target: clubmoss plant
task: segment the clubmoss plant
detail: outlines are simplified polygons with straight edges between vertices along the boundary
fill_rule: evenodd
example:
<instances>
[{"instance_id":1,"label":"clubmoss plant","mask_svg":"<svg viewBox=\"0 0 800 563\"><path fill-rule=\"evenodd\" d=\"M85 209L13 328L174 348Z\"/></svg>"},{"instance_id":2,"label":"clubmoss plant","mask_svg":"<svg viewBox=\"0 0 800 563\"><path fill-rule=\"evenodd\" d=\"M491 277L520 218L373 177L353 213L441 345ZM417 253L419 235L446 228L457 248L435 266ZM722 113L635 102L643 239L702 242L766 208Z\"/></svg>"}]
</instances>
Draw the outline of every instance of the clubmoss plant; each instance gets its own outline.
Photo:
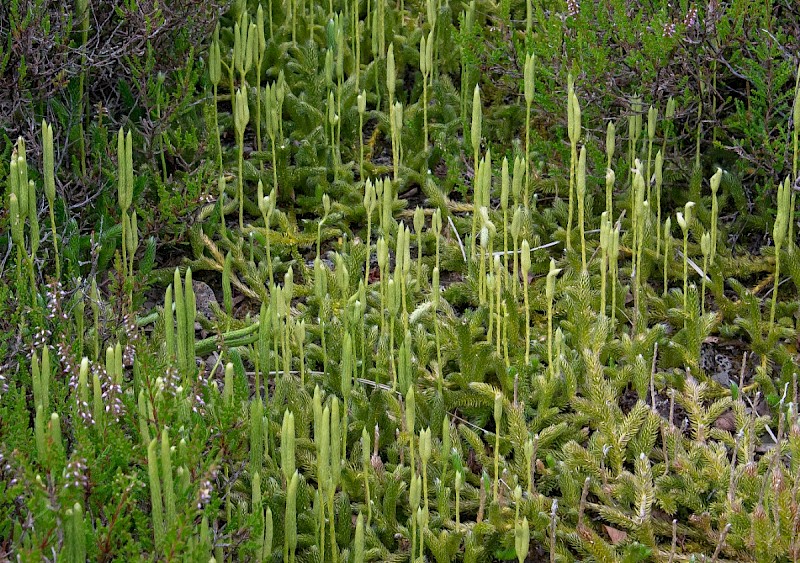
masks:
<instances>
[{"instance_id":1,"label":"clubmoss plant","mask_svg":"<svg viewBox=\"0 0 800 563\"><path fill-rule=\"evenodd\" d=\"M648 115L647 130L648 140L647 161L644 178L646 179L647 189L646 197L647 201L652 201L651 192L651 181L652 153L656 130L658 115L658 109L651 105L648 110Z\"/></svg>"},{"instance_id":2,"label":"clubmoss plant","mask_svg":"<svg viewBox=\"0 0 800 563\"><path fill-rule=\"evenodd\" d=\"M148 469L151 503L151 510L154 538L156 546L162 546L166 535L166 526L164 518L161 488L161 482L159 477L157 451L157 445L158 441L154 438L150 443L147 450L148 462Z\"/></svg>"},{"instance_id":3,"label":"clubmoss plant","mask_svg":"<svg viewBox=\"0 0 800 563\"><path fill-rule=\"evenodd\" d=\"M433 60L433 46L434 42L433 31L432 29L427 38L423 32L420 42L420 68L423 80L423 98L422 96L423 112L424 144L424 149L427 153L429 145L428 120L428 86Z\"/></svg>"},{"instance_id":4,"label":"clubmoss plant","mask_svg":"<svg viewBox=\"0 0 800 563\"><path fill-rule=\"evenodd\" d=\"M342 106L344 74L344 22L346 18L340 13L335 16L335 43L336 64L337 92L336 97L337 101L336 122L336 160L335 165L340 168L342 164L341 151ZM336 174L337 167L333 170Z\"/></svg>"},{"instance_id":5,"label":"clubmoss plant","mask_svg":"<svg viewBox=\"0 0 800 563\"><path fill-rule=\"evenodd\" d=\"M289 481L286 497L286 501L284 521L284 560L293 563L295 562L295 557L298 540L297 523L297 491L299 484L299 474L296 470Z\"/></svg>"},{"instance_id":6,"label":"clubmoss plant","mask_svg":"<svg viewBox=\"0 0 800 563\"><path fill-rule=\"evenodd\" d=\"M371 43L373 58L378 60L384 59L387 54L386 44L386 7L384 3L376 1L372 13L373 18L371 27L372 33ZM380 107L380 89L378 86L378 73L375 73L375 82L377 98L377 107ZM389 108L391 108L393 101L390 100ZM392 45L388 46L391 50ZM388 57L386 59L388 66Z\"/></svg>"},{"instance_id":7,"label":"clubmoss plant","mask_svg":"<svg viewBox=\"0 0 800 563\"><path fill-rule=\"evenodd\" d=\"M523 521L515 523L515 549L518 562L523 563L526 559L529 550L530 538L530 529L527 517L523 517Z\"/></svg>"},{"instance_id":8,"label":"clubmoss plant","mask_svg":"<svg viewBox=\"0 0 800 563\"><path fill-rule=\"evenodd\" d=\"M416 516L417 525L419 529L419 559L424 561L424 551L425 543L424 539L427 531L428 533L429 514L428 510L421 507L417 509Z\"/></svg>"},{"instance_id":9,"label":"clubmoss plant","mask_svg":"<svg viewBox=\"0 0 800 563\"><path fill-rule=\"evenodd\" d=\"M326 484L326 488L329 513L329 527L332 558L334 562L338 561L338 551L335 532L335 515L334 498L336 490L340 483L343 457L346 453L341 446L342 426L342 420L340 417L340 411L338 398L334 395L331 399L330 422L330 438L331 442L329 451L330 457L328 461L329 465L329 476Z\"/></svg>"},{"instance_id":10,"label":"clubmoss plant","mask_svg":"<svg viewBox=\"0 0 800 563\"><path fill-rule=\"evenodd\" d=\"M422 254L423 250L422 239L424 224L424 212L422 208L418 206L415 210L413 220L414 229L417 240L416 286L420 288L422 268Z\"/></svg>"},{"instance_id":11,"label":"clubmoss plant","mask_svg":"<svg viewBox=\"0 0 800 563\"><path fill-rule=\"evenodd\" d=\"M331 424L330 407L325 405L318 423L315 415L315 428L314 435L317 454L317 473L319 500L318 507L318 524L320 553L325 553L325 505L326 491L331 487L332 481L330 470L330 434ZM285 555L288 549L288 544L285 543L284 549ZM317 394L315 389L315 402Z\"/></svg>"},{"instance_id":12,"label":"clubmoss plant","mask_svg":"<svg viewBox=\"0 0 800 563\"><path fill-rule=\"evenodd\" d=\"M496 391L494 399L494 412L495 434L494 459L494 473L493 496L493 502L498 503L500 472L500 467L499 462L500 454L499 450L500 444L501 426L503 410L503 394Z\"/></svg>"},{"instance_id":13,"label":"clubmoss plant","mask_svg":"<svg viewBox=\"0 0 800 563\"><path fill-rule=\"evenodd\" d=\"M663 183L663 154L661 150L656 153L654 175L657 215L655 232L656 230L656 256L660 256L661 244L661 232L660 228L661 222L661 195Z\"/></svg>"},{"instance_id":14,"label":"clubmoss plant","mask_svg":"<svg viewBox=\"0 0 800 563\"><path fill-rule=\"evenodd\" d=\"M266 508L264 519L264 536L262 554L262 560L269 560L272 556L274 536L274 522L271 507Z\"/></svg>"},{"instance_id":15,"label":"clubmoss plant","mask_svg":"<svg viewBox=\"0 0 800 563\"><path fill-rule=\"evenodd\" d=\"M440 302L440 275L438 266L433 269L431 282L432 290L432 302L434 318L434 329L436 342L437 368L438 375L437 380L438 389L440 396L443 396L444 375L443 370L441 349L442 349L439 323L438 320L438 313Z\"/></svg>"},{"instance_id":16,"label":"clubmoss plant","mask_svg":"<svg viewBox=\"0 0 800 563\"><path fill-rule=\"evenodd\" d=\"M494 309L496 316L496 351L498 356L502 356L503 327L504 323L503 308L504 303L502 297L504 273L508 270L504 270L499 256L494 256L493 275L495 280L494 287Z\"/></svg>"},{"instance_id":17,"label":"clubmoss plant","mask_svg":"<svg viewBox=\"0 0 800 563\"><path fill-rule=\"evenodd\" d=\"M576 95L574 91L574 81L571 73L568 78L568 102L567 106L568 116L568 135L570 143L571 156L570 165L570 172L568 220L566 234L566 244L567 250L572 250L571 236L573 221L573 217L575 202L573 195L575 191L576 182L576 178L578 171L578 155L577 146L581 133L581 112L579 103Z\"/></svg>"},{"instance_id":18,"label":"clubmoss plant","mask_svg":"<svg viewBox=\"0 0 800 563\"><path fill-rule=\"evenodd\" d=\"M630 179L636 158L638 142L641 135L642 125L642 99L638 96L634 96L631 100L631 112L628 117L629 133L629 154L628 163L630 171L629 178ZM631 189L631 203L630 207L634 208L634 201L635 193Z\"/></svg>"},{"instance_id":19,"label":"clubmoss plant","mask_svg":"<svg viewBox=\"0 0 800 563\"><path fill-rule=\"evenodd\" d=\"M582 273L586 274L588 270L587 267L585 229L586 185L586 149L584 145L581 149L578 162L577 175L576 191L578 211L578 218L581 240L581 251Z\"/></svg>"},{"instance_id":20,"label":"clubmoss plant","mask_svg":"<svg viewBox=\"0 0 800 563\"><path fill-rule=\"evenodd\" d=\"M435 266L437 269L440 265L440 250L442 226L442 220L441 209L438 208L433 211L431 222L431 230L436 242L435 243Z\"/></svg>"},{"instance_id":21,"label":"clubmoss plant","mask_svg":"<svg viewBox=\"0 0 800 563\"><path fill-rule=\"evenodd\" d=\"M609 248L611 241L613 228L607 212L603 212L601 216L600 231L601 269L601 290L600 294L601 298L601 303L600 310L602 315L606 314L607 275L609 267Z\"/></svg>"},{"instance_id":22,"label":"clubmoss plant","mask_svg":"<svg viewBox=\"0 0 800 563\"><path fill-rule=\"evenodd\" d=\"M331 88L328 95L327 110L327 122L329 129L329 143L332 167L333 169L334 181L338 180L339 168L339 149L337 143L337 125L340 117L336 110L336 100L333 88ZM332 55L325 59L332 65ZM332 50L327 53L332 54Z\"/></svg>"},{"instance_id":23,"label":"clubmoss plant","mask_svg":"<svg viewBox=\"0 0 800 563\"><path fill-rule=\"evenodd\" d=\"M266 41L264 25L263 6L259 3L256 13L254 48L255 48L254 58L255 68L255 87L256 97L260 96L261 90L261 75L266 49ZM256 117L255 121L256 131L256 147L259 152L262 152L261 124L261 113L262 105L257 98L256 105ZM261 165L263 171L263 160Z\"/></svg>"},{"instance_id":24,"label":"clubmoss plant","mask_svg":"<svg viewBox=\"0 0 800 563\"><path fill-rule=\"evenodd\" d=\"M415 432L416 408L416 402L414 388L410 387L405 396L405 422L409 443L410 466L414 472L416 469L414 452L415 452L414 440Z\"/></svg>"},{"instance_id":25,"label":"clubmoss plant","mask_svg":"<svg viewBox=\"0 0 800 563\"><path fill-rule=\"evenodd\" d=\"M136 252L139 246L139 237L137 212L135 210L129 217L123 214L123 223L127 227L125 228L126 236L123 242L123 247L127 248L127 253L129 257L130 261L127 265L128 272L129 272L133 278L134 266L134 260Z\"/></svg>"},{"instance_id":26,"label":"clubmoss plant","mask_svg":"<svg viewBox=\"0 0 800 563\"><path fill-rule=\"evenodd\" d=\"M383 180L379 180L376 186L376 193L382 203L380 219L380 225L383 234L387 239L394 226L393 220L392 207L394 199L394 192L392 184L388 178L384 178Z\"/></svg>"},{"instance_id":27,"label":"clubmoss plant","mask_svg":"<svg viewBox=\"0 0 800 563\"><path fill-rule=\"evenodd\" d=\"M688 238L692 215L692 209L696 203L690 201L685 204L684 213L678 212L676 216L679 225L683 233L683 309L686 313L688 301Z\"/></svg>"},{"instance_id":28,"label":"clubmoss plant","mask_svg":"<svg viewBox=\"0 0 800 563\"><path fill-rule=\"evenodd\" d=\"M521 248L521 254L520 256L521 266L522 286L526 321L525 328L525 366L530 365L530 344L531 340L530 333L531 329L530 322L530 312L528 275L531 267L530 248L529 244L527 240L523 240Z\"/></svg>"},{"instance_id":29,"label":"clubmoss plant","mask_svg":"<svg viewBox=\"0 0 800 563\"><path fill-rule=\"evenodd\" d=\"M105 419L105 407L103 399L103 393L102 384L97 370L92 370L92 382L93 400L92 404L93 414L93 419L97 428L103 428Z\"/></svg>"},{"instance_id":30,"label":"clubmoss plant","mask_svg":"<svg viewBox=\"0 0 800 563\"><path fill-rule=\"evenodd\" d=\"M255 398L250 401L249 410L250 417L249 420L249 440L250 452L249 469L251 473L256 474L261 473L263 469L263 462L265 455L265 442L264 438L267 431L264 414L264 406L259 393Z\"/></svg>"},{"instance_id":31,"label":"clubmoss plant","mask_svg":"<svg viewBox=\"0 0 800 563\"><path fill-rule=\"evenodd\" d=\"M65 546L61 553L66 559L67 563L78 563L86 561L87 555L85 523L84 520L83 510L80 503L76 502L72 508L66 510L65 535L64 542Z\"/></svg>"},{"instance_id":32,"label":"clubmoss plant","mask_svg":"<svg viewBox=\"0 0 800 563\"><path fill-rule=\"evenodd\" d=\"M473 204L471 240L470 254L471 260L474 260L476 248L476 239L478 231L478 221L479 209L482 204L481 187L482 175L480 172L479 154L482 135L482 108L480 92L480 87L476 84L473 95L472 114L472 119L470 131L473 154L473 169L474 173L473 184Z\"/></svg>"},{"instance_id":33,"label":"clubmoss plant","mask_svg":"<svg viewBox=\"0 0 800 563\"><path fill-rule=\"evenodd\" d=\"M49 399L50 371L49 352L46 346L42 349L42 357L41 368L39 361L38 356L34 350L31 360L32 383L33 387L34 404L37 409L41 405L44 411L49 411Z\"/></svg>"},{"instance_id":34,"label":"clubmoss plant","mask_svg":"<svg viewBox=\"0 0 800 563\"><path fill-rule=\"evenodd\" d=\"M770 316L769 332L772 336L774 329L775 315L777 303L777 295L779 283L780 263L780 253L782 244L786 238L791 212L791 185L788 175L784 182L778 186L777 203L777 216L773 228L773 238L775 249L775 268L774 283Z\"/></svg>"},{"instance_id":35,"label":"clubmoss plant","mask_svg":"<svg viewBox=\"0 0 800 563\"><path fill-rule=\"evenodd\" d=\"M467 125L467 117L468 99L470 88L470 77L472 66L470 59L471 49L461 49L461 76L468 78L461 81L461 121L466 132ZM474 36L475 25L476 0L471 0L468 6L462 12L461 16L462 24L459 30L460 39L466 43L472 40Z\"/></svg>"},{"instance_id":36,"label":"clubmoss plant","mask_svg":"<svg viewBox=\"0 0 800 563\"><path fill-rule=\"evenodd\" d=\"M161 444L160 465L162 472L162 491L164 496L165 516L165 525L169 528L173 526L176 521L177 513L175 489L172 471L172 465L169 436L167 428L163 428L161 435Z\"/></svg>"},{"instance_id":37,"label":"clubmoss plant","mask_svg":"<svg viewBox=\"0 0 800 563\"><path fill-rule=\"evenodd\" d=\"M535 54L527 53L524 66L524 94L526 106L526 126L525 149L525 162L529 164L531 160L530 151L530 129L531 107L533 102L535 90ZM530 177L529 165L526 165L524 183L525 188L524 193L524 206L527 211L529 204L529 197Z\"/></svg>"},{"instance_id":38,"label":"clubmoss plant","mask_svg":"<svg viewBox=\"0 0 800 563\"><path fill-rule=\"evenodd\" d=\"M281 469L284 477L287 483L291 480L292 476L295 472L295 418L293 413L287 409L284 413L281 434Z\"/></svg>"},{"instance_id":39,"label":"clubmoss plant","mask_svg":"<svg viewBox=\"0 0 800 563\"><path fill-rule=\"evenodd\" d=\"M225 367L224 379L223 400L224 405L229 408L233 405L234 391L234 367L232 362L228 362Z\"/></svg>"},{"instance_id":40,"label":"clubmoss plant","mask_svg":"<svg viewBox=\"0 0 800 563\"><path fill-rule=\"evenodd\" d=\"M395 99L394 99L396 84L396 68L394 50L394 46L391 42L386 52L386 86L388 98L389 117L390 125L392 128L392 150L393 156L397 154L395 143L396 140L394 130L395 122L394 115ZM397 181L397 170L395 169L394 181Z\"/></svg>"},{"instance_id":41,"label":"clubmoss plant","mask_svg":"<svg viewBox=\"0 0 800 563\"><path fill-rule=\"evenodd\" d=\"M525 280L520 278L519 265L520 261L517 256L522 254L518 251L519 245L519 238L521 233L523 212L522 207L517 206L514 211L510 228L512 237L513 248L512 261L512 276L514 281L511 285L514 298L517 296L517 287L522 283L523 287L526 287Z\"/></svg>"},{"instance_id":42,"label":"clubmoss plant","mask_svg":"<svg viewBox=\"0 0 800 563\"><path fill-rule=\"evenodd\" d=\"M705 295L706 281L710 257L712 253L712 247L711 234L705 231L701 236L700 246L703 257L702 279L701 284L701 314L705 313Z\"/></svg>"},{"instance_id":43,"label":"clubmoss plant","mask_svg":"<svg viewBox=\"0 0 800 563\"><path fill-rule=\"evenodd\" d=\"M267 84L260 94L260 105L262 105L264 110L266 130L270 140L273 169L273 181L272 192L276 198L278 194L278 178L277 174L278 170L277 151L277 139L282 137L281 130L282 126L281 111L281 102L279 98L279 90L278 83L271 85Z\"/></svg>"},{"instance_id":44,"label":"clubmoss plant","mask_svg":"<svg viewBox=\"0 0 800 563\"><path fill-rule=\"evenodd\" d=\"M669 262L672 256L671 218L667 216L664 226L664 253L663 274L664 278L663 281L663 297L667 296L669 288L668 276L669 268Z\"/></svg>"},{"instance_id":45,"label":"clubmoss plant","mask_svg":"<svg viewBox=\"0 0 800 563\"><path fill-rule=\"evenodd\" d=\"M420 431L419 440L419 450L420 460L422 464L422 484L425 511L428 512L429 508L428 487L428 474L427 469L432 453L431 430L429 426L427 429Z\"/></svg>"},{"instance_id":46,"label":"clubmoss plant","mask_svg":"<svg viewBox=\"0 0 800 563\"><path fill-rule=\"evenodd\" d=\"M185 374L189 374L196 369L195 362L195 335L194 326L196 315L196 299L193 287L191 268L187 269L185 277L185 283L181 283L180 270L176 268L173 278L173 287L175 303L176 319L176 325L175 352L179 369ZM165 299L165 319L170 320L171 314L166 308L171 308L170 297L169 293ZM165 326L165 331L169 332L173 329L171 324ZM167 336L167 350L170 350L170 336Z\"/></svg>"},{"instance_id":47,"label":"clubmoss plant","mask_svg":"<svg viewBox=\"0 0 800 563\"><path fill-rule=\"evenodd\" d=\"M508 245L508 215L509 193L511 186L509 171L509 166L508 159L504 156L501 167L501 186L500 205L503 215L503 257L505 272L509 272L508 263L509 250Z\"/></svg>"},{"instance_id":48,"label":"clubmoss plant","mask_svg":"<svg viewBox=\"0 0 800 563\"><path fill-rule=\"evenodd\" d=\"M532 495L534 490L534 477L535 465L534 465L539 438L537 433L536 438L528 438L524 445L524 449L525 465L527 481L527 494L529 498Z\"/></svg>"},{"instance_id":49,"label":"clubmoss plant","mask_svg":"<svg viewBox=\"0 0 800 563\"><path fill-rule=\"evenodd\" d=\"M235 94L234 111L234 120L237 138L237 143L239 148L238 167L239 172L238 177L239 222L239 226L240 230L244 230L244 135L246 127L249 121L249 111L247 95L242 89L238 89Z\"/></svg>"},{"instance_id":50,"label":"clubmoss plant","mask_svg":"<svg viewBox=\"0 0 800 563\"><path fill-rule=\"evenodd\" d=\"M300 363L300 374L301 386L305 386L306 372L306 362L305 358L306 354L305 349L307 331L306 330L306 324L305 320L302 320L294 325L294 337L297 344L298 352Z\"/></svg>"},{"instance_id":51,"label":"clubmoss plant","mask_svg":"<svg viewBox=\"0 0 800 563\"><path fill-rule=\"evenodd\" d=\"M412 463L411 477L409 491L410 518L411 522L411 554L416 553L416 547L418 535L417 531L419 527L419 520L416 513L420 510L421 494L421 480L418 476ZM419 536L422 536L421 529Z\"/></svg>"},{"instance_id":52,"label":"clubmoss plant","mask_svg":"<svg viewBox=\"0 0 800 563\"><path fill-rule=\"evenodd\" d=\"M367 511L367 520L366 524L368 528L372 520L372 502L370 492L369 472L370 466L370 438L366 428L366 427L362 429L361 442L362 470L364 486L365 503Z\"/></svg>"},{"instance_id":53,"label":"clubmoss plant","mask_svg":"<svg viewBox=\"0 0 800 563\"><path fill-rule=\"evenodd\" d=\"M133 275L133 272L127 269L127 245L126 218L128 210L132 204L133 190L133 167L131 131L124 135L121 127L118 134L118 148L117 152L118 164L118 201L122 214L122 261L126 278Z\"/></svg>"},{"instance_id":54,"label":"clubmoss plant","mask_svg":"<svg viewBox=\"0 0 800 563\"><path fill-rule=\"evenodd\" d=\"M362 90L357 97L357 106L359 117L359 177L363 180L365 180L364 162L364 150L363 137L364 127L363 123L364 119L364 115L366 112L366 91Z\"/></svg>"},{"instance_id":55,"label":"clubmoss plant","mask_svg":"<svg viewBox=\"0 0 800 563\"><path fill-rule=\"evenodd\" d=\"M645 223L649 214L648 200L645 199L646 188L644 178L641 173L641 163L637 162L637 166L633 172L633 189L635 192L635 206L633 212L634 243L633 270L634 317L633 324L637 331L638 329L640 314L641 268L642 270L641 262L643 257L645 241L644 239Z\"/></svg>"},{"instance_id":56,"label":"clubmoss plant","mask_svg":"<svg viewBox=\"0 0 800 563\"><path fill-rule=\"evenodd\" d=\"M550 559L551 563L555 563L556 559L556 531L557 519L558 501L557 499L553 499L551 507L550 516L549 536L550 544Z\"/></svg>"},{"instance_id":57,"label":"clubmoss plant","mask_svg":"<svg viewBox=\"0 0 800 563\"><path fill-rule=\"evenodd\" d=\"M55 213L55 172L54 157L53 134L52 126L48 124L43 119L42 124L43 148L43 167L44 189L48 204L54 252L55 262L56 279L61 279L61 262L59 257L58 242L58 237L56 232Z\"/></svg>"},{"instance_id":58,"label":"clubmoss plant","mask_svg":"<svg viewBox=\"0 0 800 563\"><path fill-rule=\"evenodd\" d=\"M555 378L555 368L553 352L553 315L555 291L555 280L561 269L555 267L555 260L551 258L549 271L546 280L546 296L548 304L548 308L547 312L548 318L548 362L551 378Z\"/></svg>"},{"instance_id":59,"label":"clubmoss plant","mask_svg":"<svg viewBox=\"0 0 800 563\"><path fill-rule=\"evenodd\" d=\"M36 407L36 412L34 420L34 434L37 458L39 462L43 467L47 467L47 460L48 452L46 440L46 426L44 410L43 406L41 404Z\"/></svg>"},{"instance_id":60,"label":"clubmoss plant","mask_svg":"<svg viewBox=\"0 0 800 563\"><path fill-rule=\"evenodd\" d=\"M609 218L613 216L613 191L615 180L615 174L612 168L612 162L615 150L615 126L613 121L609 121L606 131L606 152L607 156L606 177L606 208Z\"/></svg>"},{"instance_id":61,"label":"clubmoss plant","mask_svg":"<svg viewBox=\"0 0 800 563\"><path fill-rule=\"evenodd\" d=\"M364 518L361 512L359 512L357 517L356 524L354 544L354 556L353 554L354 563L365 563L365 525Z\"/></svg>"},{"instance_id":62,"label":"clubmoss plant","mask_svg":"<svg viewBox=\"0 0 800 563\"><path fill-rule=\"evenodd\" d=\"M463 485L463 471L459 470L456 470L454 479L455 479L454 486L455 484L455 529L459 532L461 527L460 520L460 496Z\"/></svg>"},{"instance_id":63,"label":"clubmoss plant","mask_svg":"<svg viewBox=\"0 0 800 563\"><path fill-rule=\"evenodd\" d=\"M721 182L723 172L721 168L717 168L717 170L710 180L710 185L712 193L712 210L710 222L710 248L709 252L710 256L709 264L713 266L716 257L716 253L718 234L718 218L719 214L717 193Z\"/></svg>"},{"instance_id":64,"label":"clubmoss plant","mask_svg":"<svg viewBox=\"0 0 800 563\"><path fill-rule=\"evenodd\" d=\"M515 209L521 206L520 200L523 194L522 186L525 181L526 175L528 171L527 164L528 160L523 157L515 156L513 166L512 191Z\"/></svg>"}]
</instances>

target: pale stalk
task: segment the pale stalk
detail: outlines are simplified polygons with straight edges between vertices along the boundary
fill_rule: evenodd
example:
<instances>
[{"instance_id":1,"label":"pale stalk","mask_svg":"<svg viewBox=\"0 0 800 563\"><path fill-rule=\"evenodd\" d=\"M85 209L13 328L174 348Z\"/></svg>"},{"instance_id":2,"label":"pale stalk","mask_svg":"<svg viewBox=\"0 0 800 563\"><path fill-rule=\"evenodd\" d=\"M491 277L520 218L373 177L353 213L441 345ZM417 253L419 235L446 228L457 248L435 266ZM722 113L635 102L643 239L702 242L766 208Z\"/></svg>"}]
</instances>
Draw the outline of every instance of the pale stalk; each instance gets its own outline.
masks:
<instances>
[{"instance_id":1,"label":"pale stalk","mask_svg":"<svg viewBox=\"0 0 800 563\"><path fill-rule=\"evenodd\" d=\"M525 365L530 366L530 334L531 330L530 321L530 309L528 292L529 286L527 279L531 264L530 255L530 247L527 240L523 240L520 259L521 261L522 287L524 298L526 325L525 358Z\"/></svg>"},{"instance_id":2,"label":"pale stalk","mask_svg":"<svg viewBox=\"0 0 800 563\"><path fill-rule=\"evenodd\" d=\"M582 273L587 273L586 243L585 238L585 205L586 183L586 149L584 145L581 149L578 165L578 169L576 190L578 209L578 217L580 229L581 243L581 251Z\"/></svg>"}]
</instances>

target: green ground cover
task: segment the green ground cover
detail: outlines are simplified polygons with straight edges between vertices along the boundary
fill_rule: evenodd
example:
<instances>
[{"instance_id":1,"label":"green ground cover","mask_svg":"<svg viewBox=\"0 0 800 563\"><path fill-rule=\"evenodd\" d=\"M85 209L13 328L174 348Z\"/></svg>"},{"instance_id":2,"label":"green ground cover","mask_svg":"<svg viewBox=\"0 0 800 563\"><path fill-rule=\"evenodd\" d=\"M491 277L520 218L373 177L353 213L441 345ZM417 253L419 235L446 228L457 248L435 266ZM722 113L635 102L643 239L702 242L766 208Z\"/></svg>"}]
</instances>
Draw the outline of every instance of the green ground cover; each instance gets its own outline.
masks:
<instances>
[{"instance_id":1,"label":"green ground cover","mask_svg":"<svg viewBox=\"0 0 800 563\"><path fill-rule=\"evenodd\" d=\"M78 0L74 5L16 0L0 10L0 178L4 179L0 268L0 559L27 561L520 561L797 561L800 557L800 440L798 362L800 263L797 234L800 13L792 1L667 2L384 0L257 0L215 1Z\"/></svg>"}]
</instances>

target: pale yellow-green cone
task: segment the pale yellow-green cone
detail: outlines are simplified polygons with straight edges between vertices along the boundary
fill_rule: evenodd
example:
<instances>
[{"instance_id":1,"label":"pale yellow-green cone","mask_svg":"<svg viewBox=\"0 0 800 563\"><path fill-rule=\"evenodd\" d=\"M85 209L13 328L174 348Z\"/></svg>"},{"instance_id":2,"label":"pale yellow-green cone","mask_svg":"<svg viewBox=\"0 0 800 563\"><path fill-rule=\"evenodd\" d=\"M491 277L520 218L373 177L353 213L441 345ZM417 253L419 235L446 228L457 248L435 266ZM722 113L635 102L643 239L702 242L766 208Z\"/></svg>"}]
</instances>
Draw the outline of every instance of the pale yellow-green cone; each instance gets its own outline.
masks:
<instances>
[{"instance_id":1,"label":"pale yellow-green cone","mask_svg":"<svg viewBox=\"0 0 800 563\"><path fill-rule=\"evenodd\" d=\"M711 223L710 244L711 244L709 257L711 265L715 262L716 255L717 238L718 206L717 196L723 173L722 168L717 168L717 170L710 180L710 185L712 193L712 210Z\"/></svg>"},{"instance_id":2,"label":"pale yellow-green cone","mask_svg":"<svg viewBox=\"0 0 800 563\"><path fill-rule=\"evenodd\" d=\"M522 192L523 181L525 180L526 168L526 160L524 157L516 156L514 162L513 168L512 191L515 206L520 204L519 200Z\"/></svg>"},{"instance_id":3,"label":"pale yellow-green cone","mask_svg":"<svg viewBox=\"0 0 800 563\"><path fill-rule=\"evenodd\" d=\"M515 526L515 549L519 563L524 563L528 553L530 545L530 531L527 517L523 517L523 521Z\"/></svg>"},{"instance_id":4,"label":"pale yellow-green cone","mask_svg":"<svg viewBox=\"0 0 800 563\"><path fill-rule=\"evenodd\" d=\"M393 44L389 44L388 51L386 56L387 60L386 66L387 70L386 76L387 86L387 90L389 95L390 105L394 103L394 99L396 80L396 71Z\"/></svg>"},{"instance_id":5,"label":"pale yellow-green cone","mask_svg":"<svg viewBox=\"0 0 800 563\"><path fill-rule=\"evenodd\" d=\"M527 53L524 65L524 93L526 104L530 105L533 101L535 89L535 54Z\"/></svg>"},{"instance_id":6,"label":"pale yellow-green cone","mask_svg":"<svg viewBox=\"0 0 800 563\"><path fill-rule=\"evenodd\" d=\"M561 269L555 267L555 260L551 258L550 264L550 268L546 278L546 298L550 301L554 298L555 292L555 280Z\"/></svg>"},{"instance_id":7,"label":"pale yellow-green cone","mask_svg":"<svg viewBox=\"0 0 800 563\"><path fill-rule=\"evenodd\" d=\"M606 137L606 151L608 163L609 168L615 152L615 138L616 140L615 126L613 122L609 121L607 126Z\"/></svg>"},{"instance_id":8,"label":"pale yellow-green cone","mask_svg":"<svg viewBox=\"0 0 800 563\"><path fill-rule=\"evenodd\" d=\"M658 112L657 107L650 106L648 110L648 139L651 143L655 137Z\"/></svg>"},{"instance_id":9,"label":"pale yellow-green cone","mask_svg":"<svg viewBox=\"0 0 800 563\"><path fill-rule=\"evenodd\" d=\"M281 469L285 479L288 483L295 471L295 423L294 414L287 409L284 412L281 435Z\"/></svg>"},{"instance_id":10,"label":"pale yellow-green cone","mask_svg":"<svg viewBox=\"0 0 800 563\"><path fill-rule=\"evenodd\" d=\"M53 132L52 127L43 120L42 122L43 140L43 147L44 153L43 160L44 186L46 196L51 207L55 199L55 184L54 161Z\"/></svg>"},{"instance_id":11,"label":"pale yellow-green cone","mask_svg":"<svg viewBox=\"0 0 800 563\"><path fill-rule=\"evenodd\" d=\"M471 130L471 140L474 154L478 154L482 136L482 106L480 93L481 93L479 85L476 84L473 93L472 115Z\"/></svg>"}]
</instances>

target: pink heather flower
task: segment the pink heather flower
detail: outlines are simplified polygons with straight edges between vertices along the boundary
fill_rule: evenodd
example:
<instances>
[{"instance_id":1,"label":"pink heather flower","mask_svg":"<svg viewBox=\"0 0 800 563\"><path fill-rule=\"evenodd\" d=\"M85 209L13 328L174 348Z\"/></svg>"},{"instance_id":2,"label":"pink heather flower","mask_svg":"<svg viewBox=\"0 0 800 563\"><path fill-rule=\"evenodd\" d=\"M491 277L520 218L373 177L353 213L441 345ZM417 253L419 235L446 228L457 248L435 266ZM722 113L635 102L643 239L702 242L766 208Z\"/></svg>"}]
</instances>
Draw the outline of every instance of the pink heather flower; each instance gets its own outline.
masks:
<instances>
[{"instance_id":1,"label":"pink heather flower","mask_svg":"<svg viewBox=\"0 0 800 563\"><path fill-rule=\"evenodd\" d=\"M217 468L213 466L200 482L200 486L198 492L198 501L196 505L198 510L202 510L210 501L214 489L213 484L217 477Z\"/></svg>"},{"instance_id":2,"label":"pink heather flower","mask_svg":"<svg viewBox=\"0 0 800 563\"><path fill-rule=\"evenodd\" d=\"M163 393L174 397L177 393L178 389L181 385L181 380L177 370L173 367L169 366L166 370L165 374L162 380L163 382Z\"/></svg>"},{"instance_id":3,"label":"pink heather flower","mask_svg":"<svg viewBox=\"0 0 800 563\"><path fill-rule=\"evenodd\" d=\"M692 28L696 25L697 21L697 10L696 6L692 6L689 10L684 18L683 23L686 28Z\"/></svg>"},{"instance_id":4,"label":"pink heather flower","mask_svg":"<svg viewBox=\"0 0 800 563\"><path fill-rule=\"evenodd\" d=\"M68 320L68 314L62 310L61 304L66 295L61 283L55 280L48 284L45 294L45 297L47 301L47 319L52 321L59 317L62 320Z\"/></svg>"},{"instance_id":5,"label":"pink heather flower","mask_svg":"<svg viewBox=\"0 0 800 563\"><path fill-rule=\"evenodd\" d=\"M204 415L206 414L206 404L202 397L197 391L194 395L193 400L192 411L197 414Z\"/></svg>"},{"instance_id":6,"label":"pink heather flower","mask_svg":"<svg viewBox=\"0 0 800 563\"><path fill-rule=\"evenodd\" d=\"M567 11L569 16L573 17L577 16L580 12L580 0L567 0Z\"/></svg>"},{"instance_id":7,"label":"pink heather flower","mask_svg":"<svg viewBox=\"0 0 800 563\"><path fill-rule=\"evenodd\" d=\"M86 459L78 457L68 462L68 463L64 470L64 478L66 482L64 486L64 490L72 487L76 489L87 489L89 484L86 474L87 464Z\"/></svg>"}]
</instances>

